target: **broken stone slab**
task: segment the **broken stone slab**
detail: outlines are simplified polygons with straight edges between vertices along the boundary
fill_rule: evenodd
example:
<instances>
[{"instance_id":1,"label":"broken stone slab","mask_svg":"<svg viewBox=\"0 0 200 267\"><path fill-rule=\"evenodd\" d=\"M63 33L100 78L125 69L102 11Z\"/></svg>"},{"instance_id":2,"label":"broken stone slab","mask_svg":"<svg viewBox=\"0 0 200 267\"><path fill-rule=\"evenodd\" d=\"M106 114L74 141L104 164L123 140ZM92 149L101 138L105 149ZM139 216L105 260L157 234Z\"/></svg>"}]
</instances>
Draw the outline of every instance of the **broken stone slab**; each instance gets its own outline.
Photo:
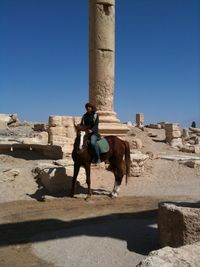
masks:
<instances>
[{"instance_id":1,"label":"broken stone slab","mask_svg":"<svg viewBox=\"0 0 200 267\"><path fill-rule=\"evenodd\" d=\"M41 132L34 137L27 137L19 138L19 142L26 144L36 144L47 145L48 143L48 133L43 131L44 132Z\"/></svg>"},{"instance_id":2,"label":"broken stone slab","mask_svg":"<svg viewBox=\"0 0 200 267\"><path fill-rule=\"evenodd\" d=\"M161 249L150 252L150 253L147 258L141 261L136 267L170 267L199 267L200 265L200 242L199 242L192 244L183 246L178 248L165 247Z\"/></svg>"},{"instance_id":3,"label":"broken stone slab","mask_svg":"<svg viewBox=\"0 0 200 267\"><path fill-rule=\"evenodd\" d=\"M188 153L194 153L199 154L200 152L200 145L198 144L196 145L186 145L180 148L180 151Z\"/></svg>"},{"instance_id":4,"label":"broken stone slab","mask_svg":"<svg viewBox=\"0 0 200 267\"><path fill-rule=\"evenodd\" d=\"M189 130L196 133L200 133L200 128L189 127Z\"/></svg>"},{"instance_id":5,"label":"broken stone slab","mask_svg":"<svg viewBox=\"0 0 200 267\"><path fill-rule=\"evenodd\" d=\"M16 121L17 117L17 114L0 114L0 120L1 122L5 122L6 124L12 120L12 116Z\"/></svg>"},{"instance_id":6,"label":"broken stone slab","mask_svg":"<svg viewBox=\"0 0 200 267\"><path fill-rule=\"evenodd\" d=\"M3 169L1 170L0 171L0 182L14 181L17 175L18 176L20 173L21 172L17 169Z\"/></svg>"},{"instance_id":7,"label":"broken stone slab","mask_svg":"<svg viewBox=\"0 0 200 267\"><path fill-rule=\"evenodd\" d=\"M171 144L169 145L175 148L177 147L180 148L183 146L182 138L172 138L174 139L170 139L169 143ZM166 142L169 142L167 140L166 138Z\"/></svg>"},{"instance_id":8,"label":"broken stone slab","mask_svg":"<svg viewBox=\"0 0 200 267\"><path fill-rule=\"evenodd\" d=\"M149 159L149 156L145 154L142 154L140 151L139 153L135 154L137 153L131 153L130 156L131 160L130 169L130 176L136 177L141 176L144 171L144 164L147 159Z\"/></svg>"},{"instance_id":9,"label":"broken stone slab","mask_svg":"<svg viewBox=\"0 0 200 267\"><path fill-rule=\"evenodd\" d=\"M37 177L37 181L42 185L52 194L62 193L66 191L66 188L69 180L64 167L55 167L55 166L51 168L46 168L41 171L40 172Z\"/></svg>"},{"instance_id":10,"label":"broken stone slab","mask_svg":"<svg viewBox=\"0 0 200 267\"><path fill-rule=\"evenodd\" d=\"M73 172L73 166L64 167L60 166L57 166L53 164L47 163L39 163L33 168L32 172L36 174L37 174L36 179L37 183L45 188L46 188L49 193L54 194L64 193L71 188ZM83 168L81 168L78 175L77 180L80 184L80 185L84 185L86 181L85 174L85 172Z\"/></svg>"},{"instance_id":11,"label":"broken stone slab","mask_svg":"<svg viewBox=\"0 0 200 267\"><path fill-rule=\"evenodd\" d=\"M146 127L154 129L160 129L163 127L159 124L148 124L150 125L146 125Z\"/></svg>"},{"instance_id":12,"label":"broken stone slab","mask_svg":"<svg viewBox=\"0 0 200 267\"><path fill-rule=\"evenodd\" d=\"M12 144L12 147L13 151L20 150L30 151L30 145L28 144Z\"/></svg>"},{"instance_id":13,"label":"broken stone slab","mask_svg":"<svg viewBox=\"0 0 200 267\"><path fill-rule=\"evenodd\" d=\"M174 160L180 161L191 160L200 160L200 157L195 156L183 155L163 155L159 154L158 153L157 158L169 160L175 161Z\"/></svg>"},{"instance_id":14,"label":"broken stone slab","mask_svg":"<svg viewBox=\"0 0 200 267\"><path fill-rule=\"evenodd\" d=\"M191 160L184 162L184 165L189 166L187 167L194 168L195 169L200 168L200 159L198 160Z\"/></svg>"},{"instance_id":15,"label":"broken stone slab","mask_svg":"<svg viewBox=\"0 0 200 267\"><path fill-rule=\"evenodd\" d=\"M35 144L31 144L31 148L33 152L34 151L42 155L52 159L61 159L63 158L63 154L62 149L60 146L52 145L43 145Z\"/></svg>"},{"instance_id":16,"label":"broken stone slab","mask_svg":"<svg viewBox=\"0 0 200 267\"><path fill-rule=\"evenodd\" d=\"M166 246L177 247L185 245L200 241L200 203L172 202L159 202L158 217L158 229L160 245L163 247Z\"/></svg>"}]
</instances>

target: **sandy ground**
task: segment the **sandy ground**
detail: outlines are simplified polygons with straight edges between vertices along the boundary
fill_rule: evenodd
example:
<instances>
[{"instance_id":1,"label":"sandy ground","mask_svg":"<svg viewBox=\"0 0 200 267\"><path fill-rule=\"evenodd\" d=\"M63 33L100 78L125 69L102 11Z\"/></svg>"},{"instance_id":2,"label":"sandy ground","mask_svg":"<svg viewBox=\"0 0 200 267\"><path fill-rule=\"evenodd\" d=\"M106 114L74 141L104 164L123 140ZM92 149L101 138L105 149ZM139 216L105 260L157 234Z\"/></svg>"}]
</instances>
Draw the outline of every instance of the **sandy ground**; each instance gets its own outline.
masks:
<instances>
[{"instance_id":1,"label":"sandy ground","mask_svg":"<svg viewBox=\"0 0 200 267\"><path fill-rule=\"evenodd\" d=\"M34 175L31 171L38 162L51 163L53 160L47 160L29 152L13 153L0 155L0 230L1 234L0 243L0 267L39 266L88 266L136 266L150 251L159 248L156 219L158 201L173 201L196 202L200 200L200 170L187 167L179 162L155 158L147 161L145 167L145 172L139 177L130 177L127 186L123 180L119 198L115 200L109 198L109 192L113 189L114 178L112 173L101 167L92 167L92 181L93 197L89 202L85 202L86 184L76 190L76 199L69 198L69 193L71 180L70 176L66 195L61 197L52 196L43 190L46 201L38 202L36 197L38 190ZM189 155L177 151L163 142L164 138L163 130L148 129L148 133L138 129L134 129L136 137L140 138L143 142L142 153L150 152L155 156L161 153L165 155ZM34 133L25 128L12 135ZM156 139L148 137L149 132L157 135ZM1 138L8 133L0 131Z\"/></svg>"}]
</instances>

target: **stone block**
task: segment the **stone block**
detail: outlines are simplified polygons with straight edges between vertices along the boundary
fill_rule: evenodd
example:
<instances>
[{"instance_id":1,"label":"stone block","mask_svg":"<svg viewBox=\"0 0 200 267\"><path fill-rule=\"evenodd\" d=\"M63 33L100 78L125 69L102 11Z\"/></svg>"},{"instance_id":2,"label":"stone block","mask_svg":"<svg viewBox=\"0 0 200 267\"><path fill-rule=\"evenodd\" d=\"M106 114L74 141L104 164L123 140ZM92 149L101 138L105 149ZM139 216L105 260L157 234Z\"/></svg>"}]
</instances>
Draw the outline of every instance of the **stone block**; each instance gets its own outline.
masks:
<instances>
[{"instance_id":1,"label":"stone block","mask_svg":"<svg viewBox=\"0 0 200 267\"><path fill-rule=\"evenodd\" d=\"M69 187L69 185L68 180L69 182L69 178L66 173L66 169L63 167L51 167L53 168L48 168L41 170L37 177L40 181L41 185L43 185L51 194L55 194L62 193L66 192L67 187L67 183Z\"/></svg>"},{"instance_id":2,"label":"stone block","mask_svg":"<svg viewBox=\"0 0 200 267\"><path fill-rule=\"evenodd\" d=\"M162 128L160 124L149 124L148 127L154 129L161 129Z\"/></svg>"},{"instance_id":3,"label":"stone block","mask_svg":"<svg viewBox=\"0 0 200 267\"><path fill-rule=\"evenodd\" d=\"M144 125L144 113L137 113L136 116L136 123L137 127L140 127Z\"/></svg>"},{"instance_id":4,"label":"stone block","mask_svg":"<svg viewBox=\"0 0 200 267\"><path fill-rule=\"evenodd\" d=\"M187 146L189 145L185 145L181 147L180 150L180 151L190 153L195 153L195 147L196 146L192 145Z\"/></svg>"},{"instance_id":5,"label":"stone block","mask_svg":"<svg viewBox=\"0 0 200 267\"><path fill-rule=\"evenodd\" d=\"M180 130L174 130L172 131L167 131L165 132L166 136L166 138L179 138L183 135L182 134Z\"/></svg>"},{"instance_id":6,"label":"stone block","mask_svg":"<svg viewBox=\"0 0 200 267\"><path fill-rule=\"evenodd\" d=\"M62 125L62 116L55 116L51 115L53 116L49 116L49 123L48 121L49 127L63 126Z\"/></svg>"},{"instance_id":7,"label":"stone block","mask_svg":"<svg viewBox=\"0 0 200 267\"><path fill-rule=\"evenodd\" d=\"M12 144L12 147L13 151L21 150L30 151L30 144Z\"/></svg>"},{"instance_id":8,"label":"stone block","mask_svg":"<svg viewBox=\"0 0 200 267\"><path fill-rule=\"evenodd\" d=\"M61 147L56 145L45 145L31 144L31 148L33 152L34 151L39 154L45 157L52 159L62 159L63 157L63 152Z\"/></svg>"},{"instance_id":9,"label":"stone block","mask_svg":"<svg viewBox=\"0 0 200 267\"><path fill-rule=\"evenodd\" d=\"M172 132L172 131L176 130L180 130L180 127L178 123L166 123L165 126L165 130L168 131Z\"/></svg>"},{"instance_id":10,"label":"stone block","mask_svg":"<svg viewBox=\"0 0 200 267\"><path fill-rule=\"evenodd\" d=\"M49 138L49 143L53 145L58 145L64 147L62 146L69 145L73 145L74 141L72 138L70 138L62 136L57 135L53 135L49 137L50 139Z\"/></svg>"},{"instance_id":11,"label":"stone block","mask_svg":"<svg viewBox=\"0 0 200 267\"><path fill-rule=\"evenodd\" d=\"M166 246L177 247L196 242L200 240L200 203L195 203L167 202L159 203L158 218L158 228L160 244L162 247Z\"/></svg>"},{"instance_id":12,"label":"stone block","mask_svg":"<svg viewBox=\"0 0 200 267\"><path fill-rule=\"evenodd\" d=\"M186 245L179 248L164 247L164 248L150 252L150 254L135 267L199 267L200 265L200 242L198 242L190 245Z\"/></svg>"},{"instance_id":13,"label":"stone block","mask_svg":"<svg viewBox=\"0 0 200 267\"><path fill-rule=\"evenodd\" d=\"M47 131L47 125L44 123L38 123L34 124L34 128L33 126L34 131L42 132L43 131Z\"/></svg>"},{"instance_id":14,"label":"stone block","mask_svg":"<svg viewBox=\"0 0 200 267\"><path fill-rule=\"evenodd\" d=\"M169 142L172 147L182 147L183 145L182 139L180 138L174 138L169 141ZM166 139L167 143L168 141L167 140L169 139Z\"/></svg>"},{"instance_id":15,"label":"stone block","mask_svg":"<svg viewBox=\"0 0 200 267\"><path fill-rule=\"evenodd\" d=\"M200 154L200 145L195 145L194 148L194 153L199 154Z\"/></svg>"},{"instance_id":16,"label":"stone block","mask_svg":"<svg viewBox=\"0 0 200 267\"><path fill-rule=\"evenodd\" d=\"M184 164L189 167L192 168L197 169L195 168L200 168L200 160L189 160L184 163Z\"/></svg>"},{"instance_id":17,"label":"stone block","mask_svg":"<svg viewBox=\"0 0 200 267\"><path fill-rule=\"evenodd\" d=\"M132 138L129 140L130 148L131 149L141 149L143 145L141 139L137 138Z\"/></svg>"},{"instance_id":18,"label":"stone block","mask_svg":"<svg viewBox=\"0 0 200 267\"><path fill-rule=\"evenodd\" d=\"M69 138L75 139L76 135L76 131L74 126L68 126L66 129L66 136Z\"/></svg>"},{"instance_id":19,"label":"stone block","mask_svg":"<svg viewBox=\"0 0 200 267\"><path fill-rule=\"evenodd\" d=\"M32 172L37 174L36 178L39 185L44 187L45 188L52 194L66 193L67 190L68 192L71 188L73 171L73 165L71 166L66 167L60 166L56 166L52 164L46 163L42 163L38 164L33 168ZM85 172L81 167L79 174L77 178L77 180L82 186L85 182Z\"/></svg>"},{"instance_id":20,"label":"stone block","mask_svg":"<svg viewBox=\"0 0 200 267\"><path fill-rule=\"evenodd\" d=\"M97 5L98 4L102 4L113 5L115 4L115 0L96 0Z\"/></svg>"},{"instance_id":21,"label":"stone block","mask_svg":"<svg viewBox=\"0 0 200 267\"><path fill-rule=\"evenodd\" d=\"M62 126L58 126L56 127L49 127L49 128L48 132L50 136L55 135L62 136L66 136L67 132L67 128Z\"/></svg>"},{"instance_id":22,"label":"stone block","mask_svg":"<svg viewBox=\"0 0 200 267\"><path fill-rule=\"evenodd\" d=\"M135 153L130 155L131 157L130 172L130 176L135 177L141 176L144 171L144 164L147 159L149 159L149 156L138 152L136 155Z\"/></svg>"},{"instance_id":23,"label":"stone block","mask_svg":"<svg viewBox=\"0 0 200 267\"><path fill-rule=\"evenodd\" d=\"M62 125L63 126L65 127L72 126L74 125L74 118L71 116L63 116L61 117Z\"/></svg>"}]
</instances>

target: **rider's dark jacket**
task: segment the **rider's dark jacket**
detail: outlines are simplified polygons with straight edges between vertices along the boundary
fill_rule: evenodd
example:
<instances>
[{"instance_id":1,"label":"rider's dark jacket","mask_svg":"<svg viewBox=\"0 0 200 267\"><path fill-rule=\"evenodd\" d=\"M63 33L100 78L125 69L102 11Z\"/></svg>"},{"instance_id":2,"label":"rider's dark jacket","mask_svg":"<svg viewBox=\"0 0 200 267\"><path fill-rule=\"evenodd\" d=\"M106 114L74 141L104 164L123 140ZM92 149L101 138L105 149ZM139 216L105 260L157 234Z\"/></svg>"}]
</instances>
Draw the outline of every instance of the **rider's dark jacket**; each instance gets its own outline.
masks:
<instances>
[{"instance_id":1,"label":"rider's dark jacket","mask_svg":"<svg viewBox=\"0 0 200 267\"><path fill-rule=\"evenodd\" d=\"M99 123L99 117L97 113L96 112L92 112L90 113L86 112L83 116L81 120L81 125L91 126L90 127L91 131L92 129L92 134L98 135L99 133L98 125Z\"/></svg>"}]
</instances>

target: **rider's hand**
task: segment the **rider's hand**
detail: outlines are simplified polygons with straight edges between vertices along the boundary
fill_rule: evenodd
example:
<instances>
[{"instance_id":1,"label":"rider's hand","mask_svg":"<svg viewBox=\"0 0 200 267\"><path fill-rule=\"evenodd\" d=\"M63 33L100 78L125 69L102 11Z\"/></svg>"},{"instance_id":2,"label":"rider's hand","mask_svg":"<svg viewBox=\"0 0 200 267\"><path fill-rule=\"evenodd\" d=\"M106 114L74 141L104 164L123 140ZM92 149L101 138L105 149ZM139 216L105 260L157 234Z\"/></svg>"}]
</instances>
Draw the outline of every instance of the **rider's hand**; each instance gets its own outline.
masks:
<instances>
[{"instance_id":1,"label":"rider's hand","mask_svg":"<svg viewBox=\"0 0 200 267\"><path fill-rule=\"evenodd\" d=\"M88 132L91 133L92 133L92 130L90 128Z\"/></svg>"}]
</instances>

